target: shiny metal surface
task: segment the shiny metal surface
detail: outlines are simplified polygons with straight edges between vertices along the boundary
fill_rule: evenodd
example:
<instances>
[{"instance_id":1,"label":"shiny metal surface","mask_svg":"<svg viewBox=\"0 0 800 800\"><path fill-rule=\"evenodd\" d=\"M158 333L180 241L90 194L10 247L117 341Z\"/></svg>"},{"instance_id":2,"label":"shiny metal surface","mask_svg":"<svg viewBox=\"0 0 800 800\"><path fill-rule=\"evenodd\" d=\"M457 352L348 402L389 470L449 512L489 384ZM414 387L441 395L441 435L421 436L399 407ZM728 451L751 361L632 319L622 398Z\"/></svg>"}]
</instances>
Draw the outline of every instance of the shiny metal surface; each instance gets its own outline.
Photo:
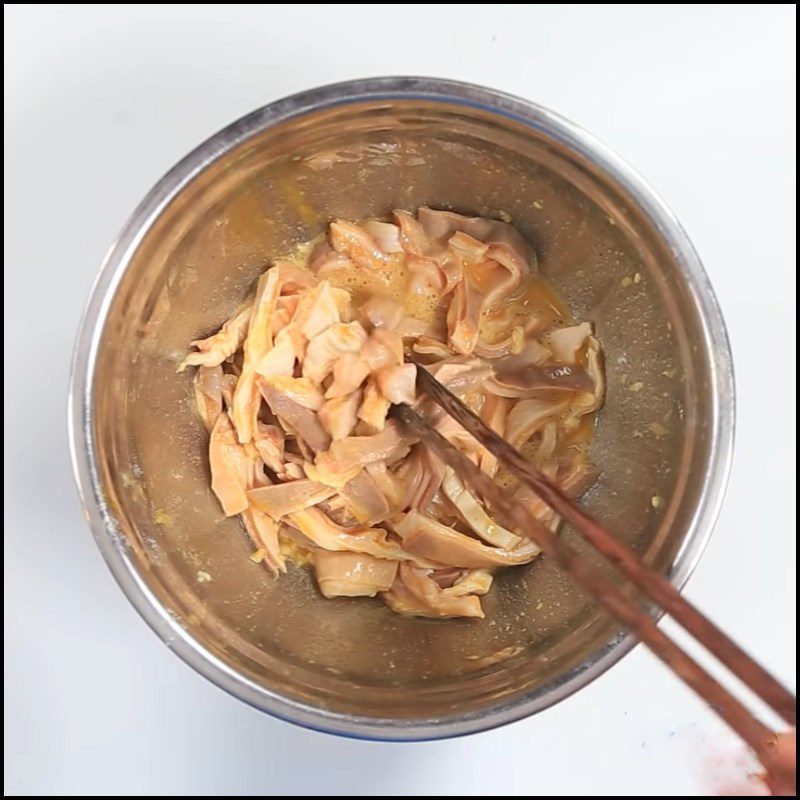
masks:
<instances>
[{"instance_id":1,"label":"shiny metal surface","mask_svg":"<svg viewBox=\"0 0 800 800\"><path fill-rule=\"evenodd\" d=\"M208 487L204 431L193 413L189 376L174 373L188 341L215 328L247 294L269 258L322 231L331 217L357 218L425 204L480 214L507 213L535 246L541 268L567 298L577 317L593 319L605 348L609 388L592 453L604 475L585 503L679 585L688 578L710 534L728 474L733 434L733 381L729 347L719 309L698 257L670 211L627 165L580 129L539 106L480 87L432 79L384 78L325 87L281 100L253 113L208 140L165 176L138 207L106 258L85 314L75 351L70 417L73 460L88 519L113 574L133 604L169 647L210 680L254 706L299 724L348 735L389 739L441 738L481 730L537 712L577 690L618 660L633 644L546 560L502 573L486 602L487 620L437 621L398 617L376 600L321 600L305 570L295 569L277 581L247 559L250 548L236 520L224 520Z\"/></svg>"}]
</instances>

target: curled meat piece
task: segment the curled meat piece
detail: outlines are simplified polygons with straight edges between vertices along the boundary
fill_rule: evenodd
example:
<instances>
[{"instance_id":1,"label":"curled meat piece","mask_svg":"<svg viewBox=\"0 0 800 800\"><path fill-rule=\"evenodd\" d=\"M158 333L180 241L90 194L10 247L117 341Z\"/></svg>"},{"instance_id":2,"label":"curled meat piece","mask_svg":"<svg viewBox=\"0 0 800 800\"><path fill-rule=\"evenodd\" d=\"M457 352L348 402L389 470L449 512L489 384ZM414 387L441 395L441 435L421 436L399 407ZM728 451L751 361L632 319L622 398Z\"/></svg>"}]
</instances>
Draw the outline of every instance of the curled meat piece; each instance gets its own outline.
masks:
<instances>
[{"instance_id":1,"label":"curled meat piece","mask_svg":"<svg viewBox=\"0 0 800 800\"><path fill-rule=\"evenodd\" d=\"M197 352L190 353L179 366L177 371L182 372L189 366L203 366L210 367L217 366L234 354L241 345L247 335L251 314L251 307L248 305L240 310L224 324L217 333L205 339L196 340L190 343L191 347L195 348Z\"/></svg>"},{"instance_id":2,"label":"curled meat piece","mask_svg":"<svg viewBox=\"0 0 800 800\"><path fill-rule=\"evenodd\" d=\"M592 328L590 323L586 322L580 324L556 329L551 332L548 338L548 343L555 360L570 364L575 364L579 352L591 335Z\"/></svg>"},{"instance_id":3,"label":"curled meat piece","mask_svg":"<svg viewBox=\"0 0 800 800\"><path fill-rule=\"evenodd\" d=\"M252 541L263 557L264 562L276 577L280 572L286 572L285 559L281 551L279 539L279 524L258 509L251 506L241 514L245 528Z\"/></svg>"},{"instance_id":4,"label":"curled meat piece","mask_svg":"<svg viewBox=\"0 0 800 800\"><path fill-rule=\"evenodd\" d=\"M479 322L482 304L482 300L479 290L468 280L462 280L455 287L447 314L448 345L455 351L464 355L468 355L472 353L478 341L479 331Z\"/></svg>"},{"instance_id":5,"label":"curled meat piece","mask_svg":"<svg viewBox=\"0 0 800 800\"><path fill-rule=\"evenodd\" d=\"M388 255L382 251L373 237L361 227L352 223L340 220L331 223L329 230L332 245L335 251L346 254L357 266L372 270L380 269L388 264Z\"/></svg>"},{"instance_id":6,"label":"curled meat piece","mask_svg":"<svg viewBox=\"0 0 800 800\"><path fill-rule=\"evenodd\" d=\"M381 559L361 553L333 552L322 550L315 550L311 557L320 591L326 598L341 597L375 597L378 593L389 590L394 582L398 567L398 562Z\"/></svg>"},{"instance_id":7,"label":"curled meat piece","mask_svg":"<svg viewBox=\"0 0 800 800\"><path fill-rule=\"evenodd\" d=\"M463 483L453 470L447 466L442 483L442 488L445 494L459 511L464 520L481 539L491 545L511 550L515 548L522 539L492 520L481 504L465 487Z\"/></svg>"},{"instance_id":8,"label":"curled meat piece","mask_svg":"<svg viewBox=\"0 0 800 800\"><path fill-rule=\"evenodd\" d=\"M413 510L405 515L402 520L394 525L394 529L401 539L405 550L423 558L440 563L461 567L482 569L516 565L526 563L538 555L539 549L532 541L526 540L513 550L500 547L488 547L478 540L457 531Z\"/></svg>"},{"instance_id":9,"label":"curled meat piece","mask_svg":"<svg viewBox=\"0 0 800 800\"><path fill-rule=\"evenodd\" d=\"M299 531L306 540L318 548L333 552L345 552L362 553L386 560L401 561L411 561L422 566L433 566L425 559L414 556L403 549L399 542L392 540L384 529L359 527L351 528L336 524L320 510L315 507L290 514L286 520L287 524Z\"/></svg>"},{"instance_id":10,"label":"curled meat piece","mask_svg":"<svg viewBox=\"0 0 800 800\"><path fill-rule=\"evenodd\" d=\"M555 402L551 400L531 398L521 400L512 408L507 417L506 432L506 440L514 447L518 448L522 445L549 420L562 414L567 409L568 401Z\"/></svg>"},{"instance_id":11,"label":"curled meat piece","mask_svg":"<svg viewBox=\"0 0 800 800\"><path fill-rule=\"evenodd\" d=\"M403 248L400 240L400 231L397 225L377 220L369 220L363 223L362 227L384 254L389 255L403 252Z\"/></svg>"},{"instance_id":12,"label":"curled meat piece","mask_svg":"<svg viewBox=\"0 0 800 800\"><path fill-rule=\"evenodd\" d=\"M457 232L463 232L475 239L491 245L503 246L516 255L521 261L531 263L533 259L533 252L530 246L513 225L497 220L465 216L448 211L434 210L423 206L418 212L419 224L427 235L435 240L448 240Z\"/></svg>"},{"instance_id":13,"label":"curled meat piece","mask_svg":"<svg viewBox=\"0 0 800 800\"><path fill-rule=\"evenodd\" d=\"M427 617L466 617L485 618L478 596L472 594L458 595L448 594L448 589L442 590L431 576L431 571L403 562L399 567L397 576L389 591L382 594L385 601L395 612Z\"/></svg>"}]
</instances>

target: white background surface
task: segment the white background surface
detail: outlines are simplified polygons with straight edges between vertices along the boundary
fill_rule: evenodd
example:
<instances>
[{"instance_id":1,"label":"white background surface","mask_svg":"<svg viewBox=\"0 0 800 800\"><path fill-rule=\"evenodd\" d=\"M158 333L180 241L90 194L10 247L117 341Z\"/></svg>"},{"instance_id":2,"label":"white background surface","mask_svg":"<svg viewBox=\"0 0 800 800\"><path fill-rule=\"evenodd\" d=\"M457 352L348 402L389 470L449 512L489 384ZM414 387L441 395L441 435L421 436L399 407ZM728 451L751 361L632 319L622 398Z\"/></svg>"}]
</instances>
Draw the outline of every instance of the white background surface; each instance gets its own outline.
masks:
<instances>
[{"instance_id":1,"label":"white background surface","mask_svg":"<svg viewBox=\"0 0 800 800\"><path fill-rule=\"evenodd\" d=\"M687 592L790 684L795 682L795 499L794 7L711 7L425 6L377 5L361 12L349 6L6 6L5 480L5 789L7 794L485 794L690 794L709 790L716 756L729 757L736 745L708 711L641 648L584 691L541 715L499 730L458 740L406 745L356 742L305 731L263 716L211 686L168 652L130 607L108 573L82 519L71 474L66 437L66 385L76 324L100 260L128 214L163 172L210 134L248 111L288 93L335 80L381 74L430 74L484 83L537 101L580 123L628 159L665 196L691 235L712 278L729 325L737 370L739 425L731 484L716 534Z\"/></svg>"}]
</instances>

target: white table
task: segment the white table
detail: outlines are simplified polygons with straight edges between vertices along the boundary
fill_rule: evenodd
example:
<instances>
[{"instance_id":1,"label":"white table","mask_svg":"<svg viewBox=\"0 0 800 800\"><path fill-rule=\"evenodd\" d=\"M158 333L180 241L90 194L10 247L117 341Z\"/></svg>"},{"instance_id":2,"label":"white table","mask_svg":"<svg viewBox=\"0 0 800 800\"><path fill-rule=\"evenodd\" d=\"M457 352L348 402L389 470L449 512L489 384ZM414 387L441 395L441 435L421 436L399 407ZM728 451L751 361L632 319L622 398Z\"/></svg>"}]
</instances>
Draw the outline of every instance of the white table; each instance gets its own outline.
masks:
<instances>
[{"instance_id":1,"label":"white table","mask_svg":"<svg viewBox=\"0 0 800 800\"><path fill-rule=\"evenodd\" d=\"M532 719L467 739L406 745L352 742L301 730L254 711L207 683L167 651L134 612L113 582L85 526L73 485L66 438L66 387L76 323L102 255L127 216L158 177L206 136L248 111L288 93L335 80L382 74L432 74L482 83L533 99L575 120L622 154L665 196L693 238L711 277L731 330L739 394L739 425L731 484L716 534L687 592L791 685L795 679L795 497L794 7L674 7L464 6L464 10L416 6L160 6L6 6L6 497L6 786L7 794L576 794L621 795L705 793L722 776L737 745L708 710L641 648L576 696Z\"/></svg>"}]
</instances>

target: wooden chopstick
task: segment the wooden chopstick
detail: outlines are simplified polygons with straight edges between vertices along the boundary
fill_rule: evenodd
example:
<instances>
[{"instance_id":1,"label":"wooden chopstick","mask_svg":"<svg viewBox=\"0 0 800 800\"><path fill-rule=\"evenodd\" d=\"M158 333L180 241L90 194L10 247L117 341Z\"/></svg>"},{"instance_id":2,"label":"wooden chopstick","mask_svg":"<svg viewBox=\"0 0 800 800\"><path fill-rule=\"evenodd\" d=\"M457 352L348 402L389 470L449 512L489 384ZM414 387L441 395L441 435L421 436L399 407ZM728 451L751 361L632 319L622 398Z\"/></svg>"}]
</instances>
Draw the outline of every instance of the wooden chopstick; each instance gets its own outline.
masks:
<instances>
[{"instance_id":1,"label":"wooden chopstick","mask_svg":"<svg viewBox=\"0 0 800 800\"><path fill-rule=\"evenodd\" d=\"M580 585L593 595L686 683L708 702L717 712L761 758L769 758L774 734L748 711L741 702L725 689L692 658L661 631L652 618L624 594L622 590L585 561L573 548L542 525L521 505L515 502L511 496L501 491L490 477L477 468L470 460L405 403L395 406L394 413L408 429L434 450L491 509L501 524L531 538L543 552L552 558Z\"/></svg>"},{"instance_id":2,"label":"wooden chopstick","mask_svg":"<svg viewBox=\"0 0 800 800\"><path fill-rule=\"evenodd\" d=\"M645 565L631 549L585 512L552 481L546 477L478 417L423 367L417 366L419 387L427 393L510 471L531 488L640 589L646 595L654 601L791 726L796 726L796 697L698 609L682 596L668 580Z\"/></svg>"},{"instance_id":3,"label":"wooden chopstick","mask_svg":"<svg viewBox=\"0 0 800 800\"><path fill-rule=\"evenodd\" d=\"M396 416L458 473L467 486L489 505L501 523L530 537L580 585L591 593L685 682L707 701L756 753L762 761L767 761L774 753L775 734L762 723L733 695L681 648L659 629L652 617L644 611L615 584L592 566L569 545L536 520L525 508L499 489L492 479L480 470L462 453L445 439L408 405L400 404L394 408ZM422 367L418 367L419 385L423 389L509 468L519 464L529 466L518 452L492 432L455 397ZM607 537L614 537L580 510L580 517L572 513L569 520L579 531L584 531L586 518ZM514 472L547 501L537 484L547 480L534 471L534 486L526 468L518 472ZM548 494L558 492L558 502L573 508L572 502L547 481ZM636 571L644 585L636 584L650 596L650 582L641 578L642 572ZM609 559L623 569L620 559L611 555ZM651 572L630 552L644 572ZM794 714L794 698L790 696L790 710ZM725 658L708 648L727 666ZM704 633L695 637L705 645ZM787 692L774 679L768 676L782 691ZM700 615L715 631L716 626ZM781 708L789 708L781 698ZM553 504L554 509L567 516ZM514 454L509 462L509 452Z\"/></svg>"}]
</instances>

